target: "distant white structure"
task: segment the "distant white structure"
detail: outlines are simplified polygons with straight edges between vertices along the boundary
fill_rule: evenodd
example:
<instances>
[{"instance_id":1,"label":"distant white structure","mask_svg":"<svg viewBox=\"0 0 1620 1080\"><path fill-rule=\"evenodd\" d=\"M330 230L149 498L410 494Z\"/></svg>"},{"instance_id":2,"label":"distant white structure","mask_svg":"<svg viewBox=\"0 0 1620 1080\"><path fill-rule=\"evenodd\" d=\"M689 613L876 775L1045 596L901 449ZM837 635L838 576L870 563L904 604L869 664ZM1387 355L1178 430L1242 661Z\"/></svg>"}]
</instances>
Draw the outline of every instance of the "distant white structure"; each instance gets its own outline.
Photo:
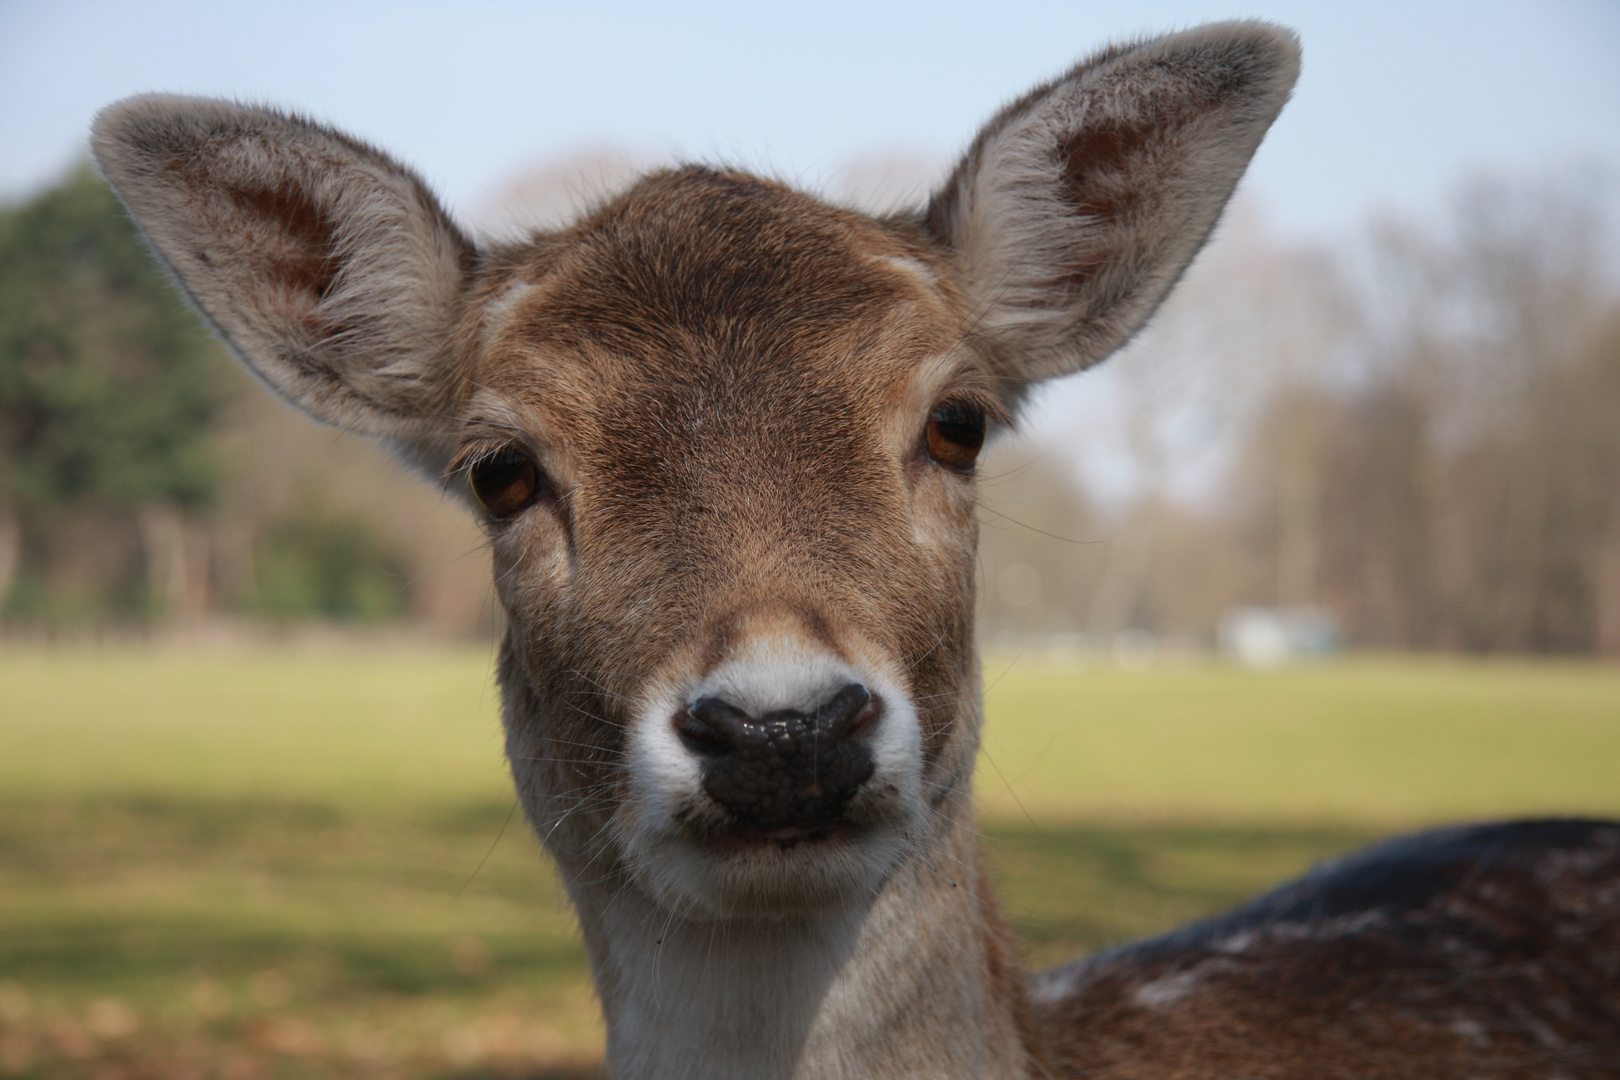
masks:
<instances>
[{"instance_id":1,"label":"distant white structure","mask_svg":"<svg viewBox=\"0 0 1620 1080\"><path fill-rule=\"evenodd\" d=\"M1251 667L1260 668L1275 668L1294 661L1324 657L1337 651L1341 643L1337 622L1329 612L1315 608L1284 609L1259 607L1233 608L1223 615L1218 630L1219 644L1222 652Z\"/></svg>"}]
</instances>

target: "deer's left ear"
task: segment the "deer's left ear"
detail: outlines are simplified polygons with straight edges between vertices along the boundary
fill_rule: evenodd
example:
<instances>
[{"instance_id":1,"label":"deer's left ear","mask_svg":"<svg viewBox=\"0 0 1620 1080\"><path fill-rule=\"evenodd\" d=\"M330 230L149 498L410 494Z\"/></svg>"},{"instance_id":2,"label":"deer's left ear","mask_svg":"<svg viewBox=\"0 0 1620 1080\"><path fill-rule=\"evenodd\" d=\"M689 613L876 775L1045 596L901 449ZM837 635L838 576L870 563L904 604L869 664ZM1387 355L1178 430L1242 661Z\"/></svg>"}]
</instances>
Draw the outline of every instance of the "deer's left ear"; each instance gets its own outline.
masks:
<instances>
[{"instance_id":1,"label":"deer's left ear","mask_svg":"<svg viewBox=\"0 0 1620 1080\"><path fill-rule=\"evenodd\" d=\"M926 212L929 229L952 251L981 339L1013 397L1028 383L1086 368L1117 349L1148 319L1205 241L1267 129L1281 110L1298 75L1300 49L1292 33L1261 22L1225 23L1105 51L1010 105L987 125Z\"/></svg>"}]
</instances>

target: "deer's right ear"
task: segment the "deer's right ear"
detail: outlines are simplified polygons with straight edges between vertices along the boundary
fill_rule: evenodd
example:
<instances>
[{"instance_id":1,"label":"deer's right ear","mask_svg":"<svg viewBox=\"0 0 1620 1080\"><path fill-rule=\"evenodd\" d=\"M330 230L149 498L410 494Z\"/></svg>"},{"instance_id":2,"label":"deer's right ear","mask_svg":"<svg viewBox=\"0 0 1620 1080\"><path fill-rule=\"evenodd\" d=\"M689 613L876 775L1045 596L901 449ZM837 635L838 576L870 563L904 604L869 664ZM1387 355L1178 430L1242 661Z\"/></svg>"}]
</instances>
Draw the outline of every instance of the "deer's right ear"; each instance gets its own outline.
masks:
<instances>
[{"instance_id":1,"label":"deer's right ear","mask_svg":"<svg viewBox=\"0 0 1620 1080\"><path fill-rule=\"evenodd\" d=\"M1147 320L1207 238L1262 137L1285 103L1299 72L1299 50L1293 34L1263 23L1226 23L1107 50L1007 107L983 129L958 169L928 207L926 223L949 250L973 310L977 334L1013 398L1030 382L1086 368L1119 348Z\"/></svg>"},{"instance_id":2,"label":"deer's right ear","mask_svg":"<svg viewBox=\"0 0 1620 1080\"><path fill-rule=\"evenodd\" d=\"M437 465L436 430L459 393L455 332L474 251L417 177L382 153L333 130L271 110L185 97L141 96L108 107L96 120L92 140L96 162L189 297L252 371L283 397L322 422L388 439L427 469Z\"/></svg>"}]
</instances>

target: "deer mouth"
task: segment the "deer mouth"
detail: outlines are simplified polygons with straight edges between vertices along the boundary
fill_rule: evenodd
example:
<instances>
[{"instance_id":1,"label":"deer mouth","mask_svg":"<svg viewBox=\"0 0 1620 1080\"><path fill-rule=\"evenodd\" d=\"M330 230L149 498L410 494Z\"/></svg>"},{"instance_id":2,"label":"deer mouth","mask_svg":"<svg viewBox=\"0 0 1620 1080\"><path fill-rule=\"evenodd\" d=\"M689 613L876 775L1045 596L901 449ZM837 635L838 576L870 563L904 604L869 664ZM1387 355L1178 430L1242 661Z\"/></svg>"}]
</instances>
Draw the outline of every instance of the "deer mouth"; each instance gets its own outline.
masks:
<instances>
[{"instance_id":1,"label":"deer mouth","mask_svg":"<svg viewBox=\"0 0 1620 1080\"><path fill-rule=\"evenodd\" d=\"M858 840L867 830L859 824L844 818L806 825L790 825L771 828L735 828L710 836L706 842L709 847L722 851L747 851L774 846L785 852L801 844L807 844Z\"/></svg>"}]
</instances>

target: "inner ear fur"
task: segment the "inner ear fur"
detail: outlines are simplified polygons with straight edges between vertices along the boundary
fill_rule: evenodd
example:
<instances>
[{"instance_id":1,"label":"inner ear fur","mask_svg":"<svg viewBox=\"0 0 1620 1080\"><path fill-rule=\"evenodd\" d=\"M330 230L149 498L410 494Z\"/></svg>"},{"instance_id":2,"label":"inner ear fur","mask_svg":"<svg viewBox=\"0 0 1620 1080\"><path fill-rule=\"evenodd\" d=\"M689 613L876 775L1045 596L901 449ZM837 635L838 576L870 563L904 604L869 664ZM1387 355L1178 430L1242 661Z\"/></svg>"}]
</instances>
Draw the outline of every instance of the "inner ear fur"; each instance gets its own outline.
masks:
<instances>
[{"instance_id":1,"label":"inner ear fur","mask_svg":"<svg viewBox=\"0 0 1620 1080\"><path fill-rule=\"evenodd\" d=\"M1261 139L1285 103L1299 73L1299 48L1292 33L1269 24L1237 21L1106 50L1006 107L987 124L926 211L925 224L955 260L981 341L1012 398L1031 382L1080 370L1112 354L1146 322L1208 237Z\"/></svg>"},{"instance_id":2,"label":"inner ear fur","mask_svg":"<svg viewBox=\"0 0 1620 1080\"><path fill-rule=\"evenodd\" d=\"M320 421L393 441L425 468L436 467L435 430L459 394L457 330L474 251L418 177L380 151L331 129L277 111L204 99L154 95L127 99L99 114L91 141L96 161L151 244L187 294L251 370L283 397Z\"/></svg>"}]
</instances>

